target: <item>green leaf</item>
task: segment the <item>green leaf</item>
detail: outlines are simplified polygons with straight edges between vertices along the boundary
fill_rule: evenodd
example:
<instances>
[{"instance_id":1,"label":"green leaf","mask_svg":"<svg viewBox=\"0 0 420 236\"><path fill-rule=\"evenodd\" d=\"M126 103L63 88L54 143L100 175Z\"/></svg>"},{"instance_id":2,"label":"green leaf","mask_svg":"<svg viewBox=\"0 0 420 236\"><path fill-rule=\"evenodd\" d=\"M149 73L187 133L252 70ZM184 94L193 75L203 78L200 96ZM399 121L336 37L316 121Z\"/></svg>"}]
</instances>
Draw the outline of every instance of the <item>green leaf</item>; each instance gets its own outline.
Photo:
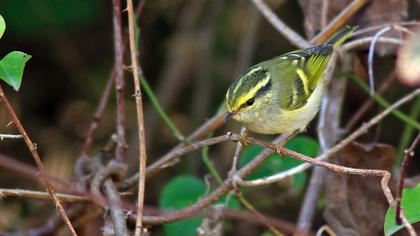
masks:
<instances>
[{"instance_id":1,"label":"green leaf","mask_svg":"<svg viewBox=\"0 0 420 236\"><path fill-rule=\"evenodd\" d=\"M23 72L25 65L25 64L31 57L31 56L22 52L16 51L14 51L5 56L1 61L0 59L0 79L1 79L11 86L17 91L20 87L22 79Z\"/></svg>"},{"instance_id":2,"label":"green leaf","mask_svg":"<svg viewBox=\"0 0 420 236\"><path fill-rule=\"evenodd\" d=\"M204 194L206 190L206 185L203 181L196 178L192 176L178 176L166 184L160 196L159 206L163 210L175 210L190 206L191 205L198 200L200 196ZM166 224L163 225L165 235L170 236L183 235L188 236L192 236L196 235L196 230L200 225L202 221L203 217L196 217L189 219Z\"/></svg>"},{"instance_id":3,"label":"green leaf","mask_svg":"<svg viewBox=\"0 0 420 236\"><path fill-rule=\"evenodd\" d=\"M302 163L303 162L291 157L283 157L279 158L278 154L273 154L257 169L248 177L248 181L249 180L257 179L273 175L282 171L290 169ZM289 141L285 146L287 148L303 154L309 156L313 157L317 155L318 145L317 141L309 137L303 136L297 136ZM252 145L246 148L241 158L239 163L241 167L247 164L257 155L264 149L260 146L256 145ZM297 190L301 190L304 186L306 181L306 173L302 172L293 176L292 187Z\"/></svg>"},{"instance_id":4,"label":"green leaf","mask_svg":"<svg viewBox=\"0 0 420 236\"><path fill-rule=\"evenodd\" d=\"M192 176L184 175L176 177L165 185L160 196L159 205L162 210L175 210L184 208L189 206L196 202L201 196L205 194L207 188L205 182ZM193 217L195 218L188 219L162 225L166 236L176 236L180 235L185 236L193 236L197 235L196 229L202 224L203 217ZM222 204L233 209L241 209L241 205L236 197L229 196L222 196L215 204Z\"/></svg>"},{"instance_id":5,"label":"green leaf","mask_svg":"<svg viewBox=\"0 0 420 236\"><path fill-rule=\"evenodd\" d=\"M5 23L5 22L2 16L0 14L0 38L2 37L5 31L6 26Z\"/></svg>"},{"instance_id":6,"label":"green leaf","mask_svg":"<svg viewBox=\"0 0 420 236\"><path fill-rule=\"evenodd\" d=\"M410 223L413 224L420 221L420 183L411 189L407 188L406 187L403 191L402 203L402 207L407 218ZM395 211L389 207L385 217L384 228L385 235L388 236L393 234L404 227L403 225L395 225Z\"/></svg>"}]
</instances>

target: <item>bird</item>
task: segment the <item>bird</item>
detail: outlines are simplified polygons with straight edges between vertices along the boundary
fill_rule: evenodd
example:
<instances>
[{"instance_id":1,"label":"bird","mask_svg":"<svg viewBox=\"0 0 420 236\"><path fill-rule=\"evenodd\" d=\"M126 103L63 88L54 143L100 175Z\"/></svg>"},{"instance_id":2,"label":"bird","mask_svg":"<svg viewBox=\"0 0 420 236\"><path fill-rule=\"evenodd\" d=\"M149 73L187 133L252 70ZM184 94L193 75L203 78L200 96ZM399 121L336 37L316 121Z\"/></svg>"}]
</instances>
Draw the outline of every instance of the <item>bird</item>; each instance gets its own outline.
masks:
<instances>
[{"instance_id":1,"label":"bird","mask_svg":"<svg viewBox=\"0 0 420 236\"><path fill-rule=\"evenodd\" d=\"M233 118L241 123L248 130L260 134L282 134L287 136L291 136L305 130L310 121L314 119L319 109L325 89L324 74L335 51L358 27L345 26L324 43L311 47L290 52L282 55L259 63L249 68L235 79L229 87L226 94L226 104L228 112L225 117L225 122Z\"/></svg>"}]
</instances>

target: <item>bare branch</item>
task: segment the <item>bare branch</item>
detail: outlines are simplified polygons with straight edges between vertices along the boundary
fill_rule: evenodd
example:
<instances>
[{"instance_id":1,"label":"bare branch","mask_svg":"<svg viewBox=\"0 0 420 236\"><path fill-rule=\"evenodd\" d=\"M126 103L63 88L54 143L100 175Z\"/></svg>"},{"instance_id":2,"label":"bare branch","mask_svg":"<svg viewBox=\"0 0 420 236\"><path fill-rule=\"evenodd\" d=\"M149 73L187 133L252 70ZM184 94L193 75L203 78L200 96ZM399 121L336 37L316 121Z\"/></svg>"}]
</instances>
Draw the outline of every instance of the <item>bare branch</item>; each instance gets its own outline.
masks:
<instances>
[{"instance_id":1,"label":"bare branch","mask_svg":"<svg viewBox=\"0 0 420 236\"><path fill-rule=\"evenodd\" d=\"M23 138L28 148L32 155L41 175L43 180L52 199L55 205L58 209L63 219L70 231L73 236L77 235L77 234L72 225L64 209L56 195L52 183L47 174L44 166L37 150L37 144L33 143L17 116L14 110L4 92L0 84L0 99L4 104L7 111L13 122L16 126Z\"/></svg>"},{"instance_id":2,"label":"bare branch","mask_svg":"<svg viewBox=\"0 0 420 236\"><path fill-rule=\"evenodd\" d=\"M0 134L0 141L3 141L5 139L18 139L22 138L22 135L8 134Z\"/></svg>"},{"instance_id":3,"label":"bare branch","mask_svg":"<svg viewBox=\"0 0 420 236\"><path fill-rule=\"evenodd\" d=\"M310 43L290 28L281 20L277 17L274 13L263 1L264 0L251 0L252 2L267 19L274 27L275 28L291 43L296 46L300 48L305 48L310 46Z\"/></svg>"},{"instance_id":4,"label":"bare branch","mask_svg":"<svg viewBox=\"0 0 420 236\"><path fill-rule=\"evenodd\" d=\"M325 41L341 28L346 24L348 20L364 6L368 1L366 0L355 0L350 4L337 16L316 36L310 41L314 44L318 44L321 43Z\"/></svg>"},{"instance_id":5,"label":"bare branch","mask_svg":"<svg viewBox=\"0 0 420 236\"><path fill-rule=\"evenodd\" d=\"M140 236L142 229L142 224L143 210L145 189L146 169L146 162L147 158L146 149L145 135L144 124L144 116L139 76L142 72L139 67L138 54L135 42L135 19L132 0L127 0L127 7L129 26L129 39L131 60L131 64L133 71L133 77L135 89L135 96L137 116L138 135L139 143L139 148L140 152L139 157L139 176L138 187L137 210L137 216L135 232L135 236ZM145 0L143 0L141 4L144 4Z\"/></svg>"},{"instance_id":6,"label":"bare branch","mask_svg":"<svg viewBox=\"0 0 420 236\"><path fill-rule=\"evenodd\" d=\"M407 174L408 168L412 159L414 156L416 147L420 142L420 131L417 136L414 140L410 147L404 152L404 157L401 169L400 174L397 191L397 195L396 197L397 201L396 208L396 221L397 225L402 223L401 212L401 206L402 196L404 185L404 181Z\"/></svg>"},{"instance_id":7,"label":"bare branch","mask_svg":"<svg viewBox=\"0 0 420 236\"><path fill-rule=\"evenodd\" d=\"M117 124L116 122L117 134L118 140L116 150L116 159L122 162L125 157L126 144L125 129L125 109L124 86L125 88L124 79L123 54L123 47L121 19L121 0L113 0L113 18L114 40L115 74L115 82L117 106Z\"/></svg>"}]
</instances>

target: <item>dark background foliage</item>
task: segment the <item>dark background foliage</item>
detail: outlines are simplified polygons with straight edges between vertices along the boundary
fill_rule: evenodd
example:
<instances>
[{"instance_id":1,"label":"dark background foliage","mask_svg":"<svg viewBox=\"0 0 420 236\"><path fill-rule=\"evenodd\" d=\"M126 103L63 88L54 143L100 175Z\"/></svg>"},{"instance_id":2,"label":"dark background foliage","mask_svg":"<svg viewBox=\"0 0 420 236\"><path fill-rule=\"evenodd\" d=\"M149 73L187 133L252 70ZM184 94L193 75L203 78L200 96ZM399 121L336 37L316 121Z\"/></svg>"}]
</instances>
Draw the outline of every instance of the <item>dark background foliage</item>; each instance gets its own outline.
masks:
<instances>
[{"instance_id":1,"label":"dark background foliage","mask_svg":"<svg viewBox=\"0 0 420 236\"><path fill-rule=\"evenodd\" d=\"M49 174L70 180L74 164L78 157L88 128L114 62L111 1L89 0L51 0L47 1L23 0L1 0L0 13L5 19L7 27L6 32L0 42L0 55L4 55L13 50L20 50L33 56L26 66L21 89L17 92L7 87L6 92L26 128L37 144ZM147 2L139 21L140 31L140 60L145 75L162 105L183 134L188 134L214 114L223 103L225 91L234 77L250 65L279 55L295 48L274 29L255 9L248 1L198 0L156 0ZM287 182L246 191L247 196L254 205L263 212L291 222L296 222L304 192L305 181L296 190ZM12 198L0 202L0 229L20 230L44 224L55 209L49 202ZM158 207L160 194L164 185L177 175L191 175L201 179L209 173L200 158L201 154L197 152L184 159L175 167L166 170L146 183L146 206ZM149 163L153 162L178 142L145 97L144 102ZM309 10L304 1L282 0L267 2L280 18L301 35L317 33L320 28L307 26L310 14L316 19L317 10ZM378 126L358 141L389 144L399 151L404 123L393 116L389 116ZM129 176L137 171L136 120L131 76L126 72L127 124ZM405 20L418 19L420 7L414 1L389 1L404 5L395 13L396 18L370 20L360 16L352 21L363 26ZM113 94L95 137L93 156L101 148L115 130L115 98ZM345 124L369 96L356 85L348 82L341 123ZM43 187L13 171L0 167L0 187L7 188L43 189ZM375 76L378 87L390 75L395 65L395 49L383 49L384 56L375 56ZM227 177L234 144L229 143L210 148L210 157L223 177ZM23 142L16 140L2 140L0 144L0 152L33 166L33 161ZM413 89L394 80L383 95L387 101L394 101ZM366 81L367 48L354 52L353 57L359 59L356 74ZM0 105L0 133L15 133L15 127L8 125L10 120L4 108ZM242 227L234 231L240 235L255 235L263 231L262 227L255 227L239 222L232 222ZM321 198L314 229L325 223L322 214L325 198ZM219 134L229 131L239 132L239 124L229 123L215 133ZM316 122L312 121L305 135L316 141ZM382 110L376 105L364 115L358 125ZM410 176L420 173L418 153L409 171ZM365 10L365 14L386 14L373 8ZM407 105L400 109L408 114L412 105ZM331 1L347 5L349 1ZM338 13L332 11L329 20Z\"/></svg>"}]
</instances>

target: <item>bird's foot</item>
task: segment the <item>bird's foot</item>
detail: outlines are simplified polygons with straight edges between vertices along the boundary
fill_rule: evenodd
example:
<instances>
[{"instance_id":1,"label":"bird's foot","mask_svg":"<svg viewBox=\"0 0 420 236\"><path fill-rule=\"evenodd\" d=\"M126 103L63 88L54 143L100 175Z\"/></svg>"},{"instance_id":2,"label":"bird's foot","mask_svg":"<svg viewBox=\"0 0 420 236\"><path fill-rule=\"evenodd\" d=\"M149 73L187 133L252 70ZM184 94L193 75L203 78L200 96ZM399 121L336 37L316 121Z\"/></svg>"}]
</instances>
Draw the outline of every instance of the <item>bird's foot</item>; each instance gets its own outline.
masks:
<instances>
[{"instance_id":1,"label":"bird's foot","mask_svg":"<svg viewBox=\"0 0 420 236\"><path fill-rule=\"evenodd\" d=\"M247 142L247 140L249 136L249 134L247 130L244 130L241 135L240 139L240 143L245 146L249 144L249 142Z\"/></svg>"},{"instance_id":2,"label":"bird's foot","mask_svg":"<svg viewBox=\"0 0 420 236\"><path fill-rule=\"evenodd\" d=\"M278 155L282 155L282 149L284 148L285 144L285 142L281 142L277 144L276 147L276 152Z\"/></svg>"}]
</instances>

